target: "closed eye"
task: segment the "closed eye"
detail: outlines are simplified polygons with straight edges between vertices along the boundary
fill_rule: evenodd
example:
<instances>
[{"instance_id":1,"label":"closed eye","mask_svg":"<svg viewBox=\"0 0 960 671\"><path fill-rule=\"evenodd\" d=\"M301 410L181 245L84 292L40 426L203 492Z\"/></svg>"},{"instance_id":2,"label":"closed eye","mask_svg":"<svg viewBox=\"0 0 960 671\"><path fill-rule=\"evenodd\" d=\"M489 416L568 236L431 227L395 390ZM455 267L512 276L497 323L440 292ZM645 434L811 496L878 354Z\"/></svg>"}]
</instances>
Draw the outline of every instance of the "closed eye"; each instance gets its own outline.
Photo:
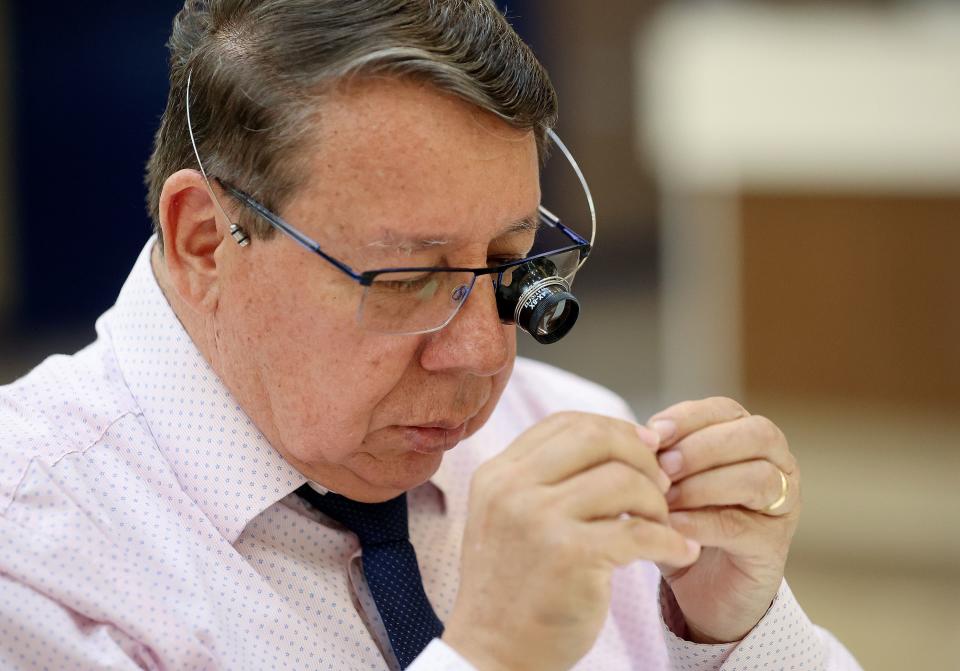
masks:
<instances>
[{"instance_id":1,"label":"closed eye","mask_svg":"<svg viewBox=\"0 0 960 671\"><path fill-rule=\"evenodd\" d=\"M504 265L521 260L525 257L521 255L517 255L513 256L502 256L492 257L488 259L488 267L495 267Z\"/></svg>"},{"instance_id":2,"label":"closed eye","mask_svg":"<svg viewBox=\"0 0 960 671\"><path fill-rule=\"evenodd\" d=\"M377 290L385 290L403 292L415 292L421 290L430 284L430 282L436 279L436 273L429 272L416 275L394 274L380 276L372 285Z\"/></svg>"}]
</instances>

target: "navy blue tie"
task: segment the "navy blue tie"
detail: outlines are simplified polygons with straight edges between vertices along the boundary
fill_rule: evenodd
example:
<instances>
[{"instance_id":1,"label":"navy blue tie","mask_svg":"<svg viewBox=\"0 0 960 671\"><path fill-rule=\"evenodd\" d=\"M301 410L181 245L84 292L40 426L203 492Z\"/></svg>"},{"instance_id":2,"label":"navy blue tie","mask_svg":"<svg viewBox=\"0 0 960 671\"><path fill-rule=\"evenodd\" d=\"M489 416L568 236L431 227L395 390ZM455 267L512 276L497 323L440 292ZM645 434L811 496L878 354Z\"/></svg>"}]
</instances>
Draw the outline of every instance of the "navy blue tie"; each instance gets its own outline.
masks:
<instances>
[{"instance_id":1,"label":"navy blue tie","mask_svg":"<svg viewBox=\"0 0 960 671\"><path fill-rule=\"evenodd\" d=\"M361 544L363 569L369 588L387 632L393 650L402 668L408 667L430 642L443 634L443 625L435 613L425 593L414 549L409 539L406 493L383 503L365 503L354 501L333 493L323 495L304 484L297 493L314 507L356 534Z\"/></svg>"}]
</instances>

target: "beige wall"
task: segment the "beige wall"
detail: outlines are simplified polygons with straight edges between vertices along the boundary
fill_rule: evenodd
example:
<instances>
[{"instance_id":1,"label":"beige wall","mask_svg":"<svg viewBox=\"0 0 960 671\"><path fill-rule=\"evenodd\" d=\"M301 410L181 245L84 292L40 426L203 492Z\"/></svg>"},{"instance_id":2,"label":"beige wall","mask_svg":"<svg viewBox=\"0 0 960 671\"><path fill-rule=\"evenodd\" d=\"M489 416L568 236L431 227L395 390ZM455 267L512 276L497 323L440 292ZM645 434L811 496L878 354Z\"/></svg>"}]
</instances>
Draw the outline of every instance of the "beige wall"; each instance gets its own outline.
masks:
<instances>
[{"instance_id":1,"label":"beige wall","mask_svg":"<svg viewBox=\"0 0 960 671\"><path fill-rule=\"evenodd\" d=\"M746 194L741 201L742 344L744 388L750 393L886 401L949 409L960 405L960 267L957 263L960 237L957 215L960 210L960 195L840 193L765 193Z\"/></svg>"},{"instance_id":2,"label":"beige wall","mask_svg":"<svg viewBox=\"0 0 960 671\"><path fill-rule=\"evenodd\" d=\"M956 3L892 3L883 7L837 3L765 3L732 1L721 3L670 3L646 35L636 56L642 91L640 149L650 151L663 197L663 273L661 303L663 388L677 397L735 393L753 412L773 418L789 439L803 470L804 512L786 573L808 615L844 640L867 670L944 669L957 666L948 644L960 635L960 560L958 472L960 377L960 280L955 259L960 240L956 214L960 208L960 89L950 65L960 59L960 6Z\"/></svg>"}]
</instances>

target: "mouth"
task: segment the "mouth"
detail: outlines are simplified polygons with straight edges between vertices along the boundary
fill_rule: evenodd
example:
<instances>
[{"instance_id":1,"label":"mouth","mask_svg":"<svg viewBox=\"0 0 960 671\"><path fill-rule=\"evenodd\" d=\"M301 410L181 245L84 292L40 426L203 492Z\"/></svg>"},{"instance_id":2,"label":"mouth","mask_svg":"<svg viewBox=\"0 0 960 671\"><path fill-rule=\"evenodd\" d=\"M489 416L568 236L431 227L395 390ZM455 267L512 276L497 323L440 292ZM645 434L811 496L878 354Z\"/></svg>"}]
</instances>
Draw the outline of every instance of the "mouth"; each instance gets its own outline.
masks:
<instances>
[{"instance_id":1,"label":"mouth","mask_svg":"<svg viewBox=\"0 0 960 671\"><path fill-rule=\"evenodd\" d=\"M450 422L440 422L426 425L410 426L401 427L404 434L412 449L417 452L425 454L437 454L451 449L464 439L469 419L457 424Z\"/></svg>"}]
</instances>

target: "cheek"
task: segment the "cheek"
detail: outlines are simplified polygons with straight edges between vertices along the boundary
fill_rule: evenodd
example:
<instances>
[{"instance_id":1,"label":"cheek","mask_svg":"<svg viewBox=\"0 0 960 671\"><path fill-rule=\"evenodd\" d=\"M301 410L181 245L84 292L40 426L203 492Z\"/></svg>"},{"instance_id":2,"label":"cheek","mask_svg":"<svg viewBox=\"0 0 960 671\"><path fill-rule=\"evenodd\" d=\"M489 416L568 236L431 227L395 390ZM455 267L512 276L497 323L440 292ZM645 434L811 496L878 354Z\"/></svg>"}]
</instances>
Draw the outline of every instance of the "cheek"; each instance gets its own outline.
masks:
<instances>
[{"instance_id":1,"label":"cheek","mask_svg":"<svg viewBox=\"0 0 960 671\"><path fill-rule=\"evenodd\" d=\"M509 352L508 364L491 379L489 397L483 408L471 422L468 427L467 436L471 435L480 429L487 421L495 409L509 381L516 358L516 347L517 329L513 326L504 326L504 333Z\"/></svg>"},{"instance_id":2,"label":"cheek","mask_svg":"<svg viewBox=\"0 0 960 671\"><path fill-rule=\"evenodd\" d=\"M319 456L325 460L337 462L359 449L375 421L378 407L402 377L412 355L404 351L385 351L359 332L349 333L344 329L328 329L325 324L322 346L292 344L277 356L284 356L284 366L269 373L278 391L272 395L272 406L286 445L305 462L313 461Z\"/></svg>"},{"instance_id":3,"label":"cheek","mask_svg":"<svg viewBox=\"0 0 960 671\"><path fill-rule=\"evenodd\" d=\"M361 444L378 403L397 383L413 355L411 342L394 339L388 341L359 329L355 316L359 298L355 288L335 278L322 282L310 277L310 268L301 268L295 260L287 260L289 271L282 277L264 277L232 284L236 289L222 298L218 344L223 359L230 367L231 389L264 432L285 451L305 463L322 459L336 462Z\"/></svg>"}]
</instances>

